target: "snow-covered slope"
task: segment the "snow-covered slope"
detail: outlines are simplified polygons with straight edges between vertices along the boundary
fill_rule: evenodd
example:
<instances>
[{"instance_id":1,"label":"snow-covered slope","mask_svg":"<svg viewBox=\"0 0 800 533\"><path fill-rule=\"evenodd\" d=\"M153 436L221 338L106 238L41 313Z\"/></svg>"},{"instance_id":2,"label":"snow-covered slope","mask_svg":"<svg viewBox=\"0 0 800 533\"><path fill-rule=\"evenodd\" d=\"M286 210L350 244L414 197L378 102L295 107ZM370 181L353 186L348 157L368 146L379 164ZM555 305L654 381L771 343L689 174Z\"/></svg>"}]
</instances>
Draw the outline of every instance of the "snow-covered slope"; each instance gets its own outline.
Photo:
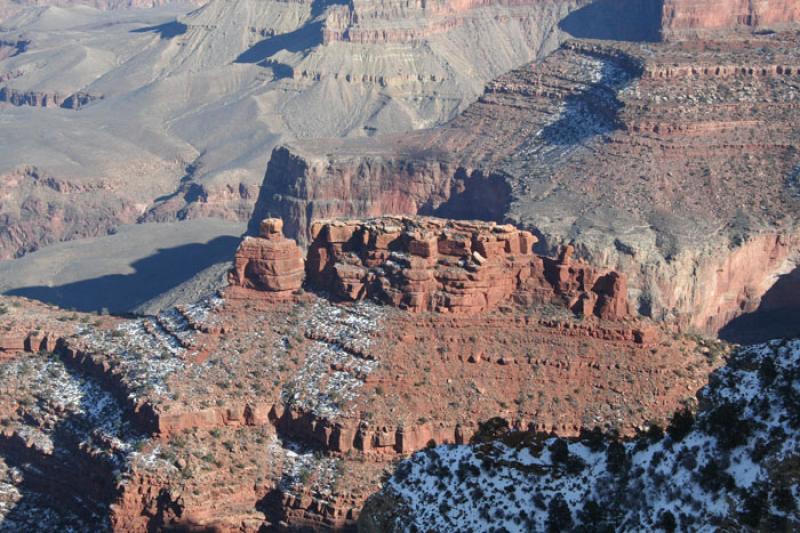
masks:
<instances>
[{"instance_id":1,"label":"snow-covered slope","mask_svg":"<svg viewBox=\"0 0 800 533\"><path fill-rule=\"evenodd\" d=\"M800 470L800 340L776 341L739 350L732 356L727 365L712 375L708 385L699 394L699 411L695 418L688 409L675 415L666 431L654 426L634 440L621 443L595 430L574 441L526 433L511 433L472 445L432 447L401 463L382 491L369 500L359 523L363 530L432 531L693 531L736 530L791 531L800 527L798 508Z\"/></svg>"}]
</instances>

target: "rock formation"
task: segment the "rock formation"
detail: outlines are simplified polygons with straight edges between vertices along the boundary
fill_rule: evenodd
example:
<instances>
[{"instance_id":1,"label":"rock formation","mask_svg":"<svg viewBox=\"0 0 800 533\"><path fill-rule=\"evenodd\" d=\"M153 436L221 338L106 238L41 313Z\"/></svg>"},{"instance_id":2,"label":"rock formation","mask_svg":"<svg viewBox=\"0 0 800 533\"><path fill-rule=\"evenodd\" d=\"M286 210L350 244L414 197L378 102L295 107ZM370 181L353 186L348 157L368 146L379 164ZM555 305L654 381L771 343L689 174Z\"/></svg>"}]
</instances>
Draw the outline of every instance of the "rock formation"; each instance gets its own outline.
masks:
<instances>
[{"instance_id":1,"label":"rock formation","mask_svg":"<svg viewBox=\"0 0 800 533\"><path fill-rule=\"evenodd\" d=\"M307 243L314 219L373 216L383 213L419 214L509 222L537 233L539 250L554 255L560 247L573 242L577 256L626 274L632 306L656 319L670 321L682 328L715 333L746 310L756 309L771 285L800 265L799 231L792 213L799 210L797 177L800 166L797 79L800 74L797 35L782 32L742 40L691 41L645 44L571 41L541 63L523 66L489 83L480 99L445 126L406 135L310 144L296 143L275 150L269 163L255 218L283 216L289 234Z\"/></svg>"},{"instance_id":2,"label":"rock formation","mask_svg":"<svg viewBox=\"0 0 800 533\"><path fill-rule=\"evenodd\" d=\"M102 179L137 207L134 218L122 222L105 208L105 197L83 204L84 215L104 228L139 222L157 222L210 217L242 221L249 220L264 171L264 159L279 139L369 136L385 132L405 132L447 121L478 96L485 82L503 72L549 53L567 36L558 23L587 0L443 1L402 4L392 1L327 2L267 0L213 0L198 8L185 4L124 11L125 24L116 24L119 15L81 7L85 4L103 9L175 4L160 0L0 1L0 18L6 6L24 10L0 27L0 106L16 106L0 134L0 183L22 168L38 167L42 173L77 182ZM97 228L79 227L82 231L49 233L47 217L40 217L30 232L0 236L3 257L14 257L51 242L96 236ZM24 207L25 199L4 202L1 214ZM187 97L174 89L179 79L192 88ZM65 117L59 107L81 111Z\"/></svg>"},{"instance_id":3,"label":"rock formation","mask_svg":"<svg viewBox=\"0 0 800 533\"><path fill-rule=\"evenodd\" d=\"M245 237L236 252L233 269L229 278L234 287L268 292L280 296L288 295L301 287L304 275L304 264L302 252L293 240L285 239L282 232L283 224L281 219L264 219L260 225L260 235L256 237Z\"/></svg>"},{"instance_id":4,"label":"rock formation","mask_svg":"<svg viewBox=\"0 0 800 533\"><path fill-rule=\"evenodd\" d=\"M4 87L0 87L0 103L5 103L16 106L48 107L49 108L58 107L66 109L78 109L103 97L82 93L76 93L66 96L55 93L42 93L33 91L27 92L18 91Z\"/></svg>"},{"instance_id":5,"label":"rock formation","mask_svg":"<svg viewBox=\"0 0 800 533\"><path fill-rule=\"evenodd\" d=\"M792 391L800 365L800 339L774 341L739 350L697 395L701 400L697 413L687 409L675 414L668 428L652 425L635 439L623 441L612 435L589 431L572 440L551 435L513 432L503 420L489 420L471 445L426 450L401 463L381 491L367 501L359 521L359 531L373 533L416 530L449 531L485 531L500 527L512 531L684 530L728 528L741 531L775 530L790 531L800 528L800 508L792 474L800 457L800 419L796 416L797 398Z\"/></svg>"},{"instance_id":6,"label":"rock formation","mask_svg":"<svg viewBox=\"0 0 800 533\"><path fill-rule=\"evenodd\" d=\"M307 275L310 283L351 301L374 297L410 311L431 311L453 313L475 313L488 310L511 298L528 303L561 300L572 310L582 315L618 320L629 315L625 277L615 272L599 272L584 262L572 260L572 247L566 247L556 260L532 254L537 239L531 232L518 230L512 226L481 222L455 221L431 218L383 217L365 221L318 222L312 226L312 237L307 264Z\"/></svg>"},{"instance_id":7,"label":"rock formation","mask_svg":"<svg viewBox=\"0 0 800 533\"><path fill-rule=\"evenodd\" d=\"M767 29L784 29L788 26L800 23L800 4L792 0L665 0L663 10L662 33L667 39L684 38L694 38L724 31Z\"/></svg>"},{"instance_id":8,"label":"rock formation","mask_svg":"<svg viewBox=\"0 0 800 533\"><path fill-rule=\"evenodd\" d=\"M0 407L0 517L19 530L65 523L77 528L140 531L176 528L255 531L262 529L310 527L321 530L352 527L367 496L377 489L396 458L434 444L467 442L484 420L501 415L517 427L574 435L584 426L608 426L630 435L649 420L662 420L691 395L725 354L725 346L675 335L651 323L626 316L624 278L600 272L575 259L569 246L554 260L532 254L533 234L504 225L425 218L386 217L374 220L319 223L307 279L350 299L395 297L401 308L372 301L333 302L322 292L291 295L303 277L301 249L282 236L280 220L263 220L260 236L243 239L225 295L139 318L103 317L63 312L12 298L0 318L0 330L10 333L0 340L0 377ZM382 288L377 294L341 276L350 267L366 270ZM392 270L407 260L414 268ZM78 489L81 499L68 499Z\"/></svg>"}]
</instances>

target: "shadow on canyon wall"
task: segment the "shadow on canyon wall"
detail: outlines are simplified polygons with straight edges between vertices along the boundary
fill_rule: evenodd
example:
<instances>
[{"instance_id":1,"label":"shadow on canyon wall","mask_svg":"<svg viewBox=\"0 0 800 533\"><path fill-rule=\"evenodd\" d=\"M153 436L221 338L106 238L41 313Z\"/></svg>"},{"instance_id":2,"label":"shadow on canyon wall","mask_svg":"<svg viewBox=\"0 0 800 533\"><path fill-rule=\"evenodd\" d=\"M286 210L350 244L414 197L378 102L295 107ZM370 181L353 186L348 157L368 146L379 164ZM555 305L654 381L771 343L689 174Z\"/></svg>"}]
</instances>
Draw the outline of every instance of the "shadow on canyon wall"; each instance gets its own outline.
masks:
<instances>
[{"instance_id":1,"label":"shadow on canyon wall","mask_svg":"<svg viewBox=\"0 0 800 533\"><path fill-rule=\"evenodd\" d=\"M780 277L777 281L763 297L758 309L750 313L745 314L729 322L719 333L719 337L726 341L744 344L750 344L762 342L777 338L800 336L800 266L789 273Z\"/></svg>"},{"instance_id":2,"label":"shadow on canyon wall","mask_svg":"<svg viewBox=\"0 0 800 533\"><path fill-rule=\"evenodd\" d=\"M511 188L503 174L495 172L486 177L479 171L475 171L468 175L464 168L459 168L456 172L453 186L448 200L435 208L430 203L420 207L418 214L422 215L465 220L479 220L501 222L508 211L511 200Z\"/></svg>"},{"instance_id":3,"label":"shadow on canyon wall","mask_svg":"<svg viewBox=\"0 0 800 533\"><path fill-rule=\"evenodd\" d=\"M7 291L6 295L21 296L56 305L63 308L90 312L105 309L111 312L125 312L162 294L188 280L206 268L223 261L230 261L240 241L236 236L220 236L206 243L192 243L171 248L159 249L157 253L131 263L134 272L130 274L114 274L53 287L43 286L24 287Z\"/></svg>"},{"instance_id":4,"label":"shadow on canyon wall","mask_svg":"<svg viewBox=\"0 0 800 533\"><path fill-rule=\"evenodd\" d=\"M661 26L664 0L598 0L570 14L559 24L560 28L576 38L627 41L636 41L657 42L661 40Z\"/></svg>"},{"instance_id":5,"label":"shadow on canyon wall","mask_svg":"<svg viewBox=\"0 0 800 533\"><path fill-rule=\"evenodd\" d=\"M16 486L22 497L7 513L3 522L12 529L0 529L4 531L23 531L45 513L49 522L58 522L63 531L99 531L107 529L108 508L116 492L110 470L93 463L80 449L77 437L71 428L84 422L73 416L58 423L52 432L53 453L46 453L35 448L25 446L24 442L16 436L0 436L0 455L8 466L17 469L21 478Z\"/></svg>"},{"instance_id":6,"label":"shadow on canyon wall","mask_svg":"<svg viewBox=\"0 0 800 533\"><path fill-rule=\"evenodd\" d=\"M280 51L300 52L316 46L322 43L322 21L302 26L298 29L288 33L271 36L255 44L236 58L235 63L256 64L261 63Z\"/></svg>"}]
</instances>

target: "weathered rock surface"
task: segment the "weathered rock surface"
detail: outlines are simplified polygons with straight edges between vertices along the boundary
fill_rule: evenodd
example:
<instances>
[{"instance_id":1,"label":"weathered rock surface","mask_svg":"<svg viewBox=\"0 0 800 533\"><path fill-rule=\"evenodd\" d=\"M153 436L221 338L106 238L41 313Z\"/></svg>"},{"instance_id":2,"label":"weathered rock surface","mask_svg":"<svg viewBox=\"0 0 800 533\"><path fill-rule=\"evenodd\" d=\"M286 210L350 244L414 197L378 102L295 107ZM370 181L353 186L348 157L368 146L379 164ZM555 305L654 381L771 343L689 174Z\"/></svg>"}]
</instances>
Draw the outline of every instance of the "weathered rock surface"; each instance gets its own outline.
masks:
<instances>
[{"instance_id":1,"label":"weathered rock surface","mask_svg":"<svg viewBox=\"0 0 800 533\"><path fill-rule=\"evenodd\" d=\"M404 132L445 122L478 96L486 81L522 63L544 56L566 38L558 23L586 0L543 0L472 2L420 2L402 5L391 1L342 3L301 1L214 0L197 9L172 3L149 10L97 11L66 0L29 7L0 26L0 100L4 100L4 126L0 131L0 175L5 176L26 167L76 182L101 179L138 189L128 195L137 206L138 217L125 223L215 217L246 222L250 217L263 174L265 157L280 140L344 136L363 137L385 132ZM51 240L34 240L36 231L47 232L44 217L11 256L48 244ZM99 206L84 205L86 216L106 228L119 223ZM76 1L101 8L132 4L137 8L150 2ZM54 234L52 241L95 236L99 229L87 227L85 233ZM59 105L80 111L65 116Z\"/></svg>"},{"instance_id":2,"label":"weathered rock surface","mask_svg":"<svg viewBox=\"0 0 800 533\"><path fill-rule=\"evenodd\" d=\"M781 339L743 349L731 355L726 365L715 372L698 395L699 409L677 412L667 428L653 425L633 439L621 441L617 436L589 431L574 439L509 430L503 420L489 420L471 445L424 450L398 466L381 491L366 502L358 523L361 533L378 533L420 530L443 531L489 531L500 527L510 531L686 530L729 529L741 531L771 530L792 531L800 528L799 498L794 491L796 465L800 457L800 420L794 414L799 408L793 385L800 367L800 340Z\"/></svg>"},{"instance_id":3,"label":"weathered rock surface","mask_svg":"<svg viewBox=\"0 0 800 533\"><path fill-rule=\"evenodd\" d=\"M776 281L798 266L798 229L793 214L800 206L797 179L800 164L798 37L788 32L740 39L635 45L572 41L541 63L514 70L487 85L483 96L453 121L440 128L403 135L302 144L276 149L267 170L255 218L271 215L284 217L288 234L306 243L314 219L401 214L420 214L510 222L539 236L539 251L553 254L562 246L573 241L578 256L627 274L631 305L651 317L714 334L738 314L755 309Z\"/></svg>"},{"instance_id":4,"label":"weathered rock surface","mask_svg":"<svg viewBox=\"0 0 800 533\"><path fill-rule=\"evenodd\" d=\"M299 285L302 263L299 247L282 236L280 220L264 220L261 237L245 239L237 255L238 278L254 288L228 287L225 299L216 298L147 317L128 319L59 312L16 299L0 317L0 328L10 332L0 371L14 376L0 402L3 436L0 440L0 474L8 464L0 509L6 519L25 528L24 516L39 516L40 523L133 532L167 528L215 528L223 531L307 527L324 530L353 526L366 497L376 489L396 458L436 443L466 443L482 420L502 415L517 427L576 434L582 426L614 426L627 435L651 419L662 420L687 399L718 363L723 347L672 334L654 324L623 317L576 316L567 306L588 291L597 273L565 252L556 261L532 255L532 234L496 224L419 219L386 219L320 226L318 251L330 252L329 261L313 263L335 269L368 229L377 247L358 249L387 269L386 251L422 260L425 271L444 276L444 261L453 261L455 271L473 274L487 267L490 282L508 292L525 269L543 268L531 289L546 289L543 299L518 297L461 310L462 314L405 311L368 300L336 304L314 293L294 294L292 298L259 298L288 290L281 277L289 273L293 286ZM20 317L37 317L61 326L43 343L39 332L27 344L12 332L27 330ZM84 495L80 501L61 506L64 484L37 483L44 475L63 480ZM625 293L618 279L597 295ZM424 230L438 237L436 242L410 238ZM443 287L453 291L459 281L447 278ZM96 476L81 480L79 471L92 471ZM436 265L422 256L438 253ZM472 294L486 294L479 283Z\"/></svg>"},{"instance_id":5,"label":"weathered rock surface","mask_svg":"<svg viewBox=\"0 0 800 533\"><path fill-rule=\"evenodd\" d=\"M135 187L123 188L120 183L102 179L69 180L50 175L34 167L24 167L8 173L0 174L0 192L5 200L0 205L0 259L14 258L52 243L79 238L105 235L118 226L135 222L141 210L135 203Z\"/></svg>"},{"instance_id":6,"label":"weathered rock surface","mask_svg":"<svg viewBox=\"0 0 800 533\"><path fill-rule=\"evenodd\" d=\"M662 34L668 39L704 36L715 32L735 30L776 29L782 29L800 22L800 4L791 0L666 0L663 7Z\"/></svg>"},{"instance_id":7,"label":"weathered rock surface","mask_svg":"<svg viewBox=\"0 0 800 533\"><path fill-rule=\"evenodd\" d=\"M304 266L303 253L293 240L285 239L282 232L283 224L280 219L266 219L261 222L259 237L245 237L236 252L233 270L230 275L230 282L234 287L283 294L290 294L302 286L304 275Z\"/></svg>"},{"instance_id":8,"label":"weathered rock surface","mask_svg":"<svg viewBox=\"0 0 800 533\"><path fill-rule=\"evenodd\" d=\"M573 249L567 245L556 260L532 254L536 239L531 232L518 230L512 226L473 221L456 221L432 218L383 217L365 221L316 222L312 227L313 241L309 248L307 270L309 283L351 301L374 297L402 308L417 312L476 313L489 310L512 299L526 303L558 301L582 316L597 316L604 319L618 320L629 316L625 277L615 272L601 272L582 261L572 259Z\"/></svg>"}]
</instances>

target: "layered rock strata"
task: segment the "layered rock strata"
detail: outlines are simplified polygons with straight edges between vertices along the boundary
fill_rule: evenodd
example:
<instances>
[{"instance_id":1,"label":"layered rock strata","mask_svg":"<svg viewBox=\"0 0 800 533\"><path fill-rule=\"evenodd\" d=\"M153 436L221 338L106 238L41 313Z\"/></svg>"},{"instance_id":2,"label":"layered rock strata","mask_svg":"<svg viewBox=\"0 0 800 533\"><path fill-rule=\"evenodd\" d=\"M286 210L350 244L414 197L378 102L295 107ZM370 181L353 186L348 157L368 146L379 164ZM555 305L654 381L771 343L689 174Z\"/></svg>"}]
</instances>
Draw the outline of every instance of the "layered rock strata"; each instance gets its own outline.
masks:
<instances>
[{"instance_id":1,"label":"layered rock strata","mask_svg":"<svg viewBox=\"0 0 800 533\"><path fill-rule=\"evenodd\" d=\"M643 44L573 41L541 63L522 66L488 84L481 98L446 126L407 135L294 145L274 150L255 212L258 220L267 214L284 217L288 234L307 244L314 219L402 214L423 214L510 222L539 236L539 251L551 254L572 241L578 256L627 274L631 305L647 315L687 328L715 334L740 314L758 308L767 290L798 266L798 229L792 215L800 206L797 179L800 157L797 36L789 32L740 39Z\"/></svg>"},{"instance_id":2,"label":"layered rock strata","mask_svg":"<svg viewBox=\"0 0 800 533\"><path fill-rule=\"evenodd\" d=\"M663 7L662 30L664 37L670 39L702 36L715 32L735 30L751 30L769 28L785 28L800 22L800 4L791 0L666 0Z\"/></svg>"},{"instance_id":3,"label":"layered rock strata","mask_svg":"<svg viewBox=\"0 0 800 533\"><path fill-rule=\"evenodd\" d=\"M580 315L616 320L629 315L625 277L618 273L598 271L582 261L572 259L573 248L567 246L556 260L533 254L536 237L528 231L521 231L511 226L491 223L451 221L433 218L383 217L365 221L318 222L312 226L313 241L309 249L307 271L309 283L351 301L373 297L414 312L429 311L453 313L475 313L486 311L511 298L527 303L560 300Z\"/></svg>"},{"instance_id":4,"label":"layered rock strata","mask_svg":"<svg viewBox=\"0 0 800 533\"><path fill-rule=\"evenodd\" d=\"M304 262L302 252L293 240L284 238L282 230L283 224L280 219L264 219L260 225L260 235L256 237L245 237L236 252L233 269L229 277L232 287L274 293L278 295L288 295L302 286L304 275Z\"/></svg>"},{"instance_id":5,"label":"layered rock strata","mask_svg":"<svg viewBox=\"0 0 800 533\"><path fill-rule=\"evenodd\" d=\"M85 487L85 506L99 513L81 520L66 517L61 522L84 528L110 528L116 531L142 531L174 527L248 531L304 527L326 530L352 526L366 497L375 490L394 459L433 444L467 442L482 420L501 415L516 427L575 434L584 426L614 426L627 435L651 419L662 420L693 393L724 351L637 321L601 321L591 317L578 319L562 305L506 305L479 315L414 314L368 301L338 305L310 293L304 298L272 302L261 299L218 299L140 319L94 318L82 314L57 315L65 330L52 354L31 352L0 363L0 371L17 377L5 383L14 390L0 401L3 434L30 449L24 473L30 483L9 482L23 496L12 496L0 511L17 521L26 505L36 508L42 524L49 524L49 508L71 509L58 503L64 494L55 486L33 484L34 476L62 471L72 477L76 461L64 461L78 443L91 457L86 467L98 475L92 480L73 480L74 487ZM0 438L0 473L5 461L18 466L20 454ZM93 497L94 486L114 486L100 500ZM8 314L17 318L27 306L23 305ZM64 408L64 392L75 395ZM84 406L102 404L100 412Z\"/></svg>"},{"instance_id":6,"label":"layered rock strata","mask_svg":"<svg viewBox=\"0 0 800 533\"><path fill-rule=\"evenodd\" d=\"M270 0L215 0L180 16L177 5L153 12L125 12L126 27L107 24L117 16L86 9L61 9L76 2L26 2L13 5L38 5L0 28L0 104L20 106L9 113L0 174L25 166L38 166L41 171L79 179L98 177L115 184L135 204L136 214L125 223L207 217L246 221L251 214L263 172L264 156L279 139L374 135L381 132L403 132L444 122L477 97L486 81L518 65L549 53L566 37L558 23L588 0L447 1L406 3L387 0L348 3ZM52 240L68 240L93 234L55 233L44 242L24 234L12 254L23 254ZM84 215L107 226L119 224L100 201L84 206ZM81 111L67 116L55 109L45 115L32 106L67 107ZM180 78L193 88L188 97L175 91L173 85ZM103 9L132 2L88 2ZM46 217L40 217L34 229L47 231ZM24 202L8 201L3 207L18 209ZM46 142L36 135L41 130L52 133Z\"/></svg>"}]
</instances>

